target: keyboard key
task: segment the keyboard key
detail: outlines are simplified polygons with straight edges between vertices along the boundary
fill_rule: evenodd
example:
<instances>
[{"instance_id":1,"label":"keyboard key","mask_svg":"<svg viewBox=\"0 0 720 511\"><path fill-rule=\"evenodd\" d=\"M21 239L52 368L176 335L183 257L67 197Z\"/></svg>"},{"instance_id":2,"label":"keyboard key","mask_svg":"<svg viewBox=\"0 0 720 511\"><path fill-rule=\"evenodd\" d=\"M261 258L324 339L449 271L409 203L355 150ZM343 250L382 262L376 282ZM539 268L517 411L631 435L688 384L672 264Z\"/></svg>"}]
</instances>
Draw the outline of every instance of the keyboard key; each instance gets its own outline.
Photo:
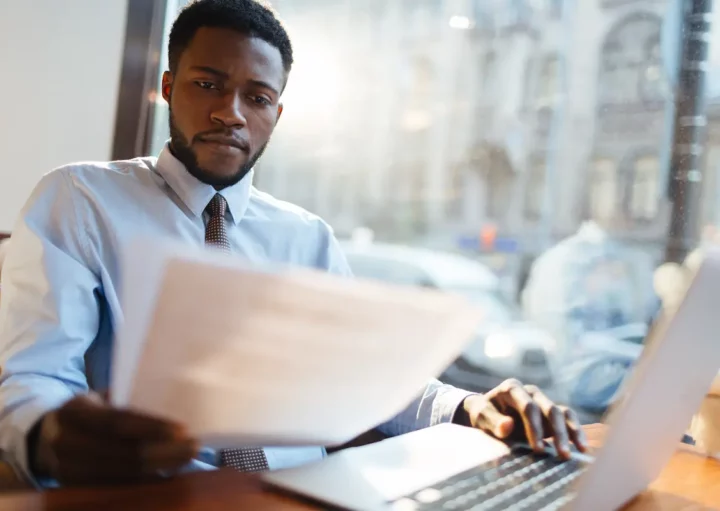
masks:
<instances>
[{"instance_id":1,"label":"keyboard key","mask_svg":"<svg viewBox=\"0 0 720 511\"><path fill-rule=\"evenodd\" d=\"M395 502L392 508L403 511L462 511L539 510L548 511L562 507L573 497L569 492L569 486L579 475L583 468L583 464L575 460L563 462L546 454L535 454L526 449L521 449L435 484ZM403 507L395 507L401 503Z\"/></svg>"}]
</instances>

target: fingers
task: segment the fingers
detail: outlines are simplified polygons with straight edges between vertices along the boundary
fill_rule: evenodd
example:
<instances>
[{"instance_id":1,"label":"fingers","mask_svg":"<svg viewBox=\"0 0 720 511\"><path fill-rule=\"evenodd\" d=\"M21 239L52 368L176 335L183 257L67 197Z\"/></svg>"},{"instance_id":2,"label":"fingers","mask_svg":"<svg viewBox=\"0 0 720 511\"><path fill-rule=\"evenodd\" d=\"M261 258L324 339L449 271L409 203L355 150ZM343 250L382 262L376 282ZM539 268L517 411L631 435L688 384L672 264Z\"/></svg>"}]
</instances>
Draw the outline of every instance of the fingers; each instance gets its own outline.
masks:
<instances>
[{"instance_id":1,"label":"fingers","mask_svg":"<svg viewBox=\"0 0 720 511\"><path fill-rule=\"evenodd\" d=\"M40 437L46 466L52 477L62 482L85 483L116 482L133 481L155 476L161 472L173 472L190 462L198 454L199 444L189 437L183 429L170 422L129 411L111 408L98 399L84 396L74 399L58 410L47 415L43 420Z\"/></svg>"},{"instance_id":2,"label":"fingers","mask_svg":"<svg viewBox=\"0 0 720 511\"><path fill-rule=\"evenodd\" d=\"M83 396L71 401L57 412L59 423L81 429L96 435L116 438L155 440L161 441L165 440L188 439L187 431L180 426L164 420L151 417L132 411L111 408L97 400Z\"/></svg>"},{"instance_id":3,"label":"fingers","mask_svg":"<svg viewBox=\"0 0 720 511\"><path fill-rule=\"evenodd\" d=\"M506 409L511 408L523 422L526 440L532 448L539 452L544 449L543 438L547 436L553 436L558 455L567 459L571 456L570 442L576 445L579 451L586 452L588 448L587 439L576 413L566 407L556 405L541 391L534 385L523 386L518 380L511 379L484 395L502 412L508 413Z\"/></svg>"},{"instance_id":4,"label":"fingers","mask_svg":"<svg viewBox=\"0 0 720 511\"><path fill-rule=\"evenodd\" d=\"M108 442L103 439L90 438L82 431L76 431L65 430L59 434L53 442L52 447L57 459L65 459L84 460L88 466L96 467L101 472L106 469L125 471L144 475L151 474L160 470L172 470L180 468L189 462L197 454L198 446L193 440L151 442L135 441L126 441Z\"/></svg>"},{"instance_id":5,"label":"fingers","mask_svg":"<svg viewBox=\"0 0 720 511\"><path fill-rule=\"evenodd\" d=\"M505 404L511 407L517 411L522 419L525 430L527 440L530 446L538 452L544 450L543 437L543 420L541 409L521 384L516 380L509 380L503 384L506 386L506 393L509 398L505 400Z\"/></svg>"},{"instance_id":6,"label":"fingers","mask_svg":"<svg viewBox=\"0 0 720 511\"><path fill-rule=\"evenodd\" d=\"M570 441L565 413L560 407L556 405L544 394L536 386L526 386L525 389L531 397L538 405L549 426L550 430L548 433L552 435L554 439L554 443L559 456L565 459L569 459L571 455L570 446Z\"/></svg>"},{"instance_id":7,"label":"fingers","mask_svg":"<svg viewBox=\"0 0 720 511\"><path fill-rule=\"evenodd\" d=\"M588 448L588 443L587 438L577 414L572 410L566 407L560 407L563 413L565 421L571 440L580 452L587 452Z\"/></svg>"},{"instance_id":8,"label":"fingers","mask_svg":"<svg viewBox=\"0 0 720 511\"><path fill-rule=\"evenodd\" d=\"M79 435L60 435L54 447L54 455L50 470L54 478L62 482L119 482L143 480L157 476L162 473L173 473L189 463L197 453L197 446L190 441L127 445L109 445L93 440L88 440Z\"/></svg>"}]
</instances>

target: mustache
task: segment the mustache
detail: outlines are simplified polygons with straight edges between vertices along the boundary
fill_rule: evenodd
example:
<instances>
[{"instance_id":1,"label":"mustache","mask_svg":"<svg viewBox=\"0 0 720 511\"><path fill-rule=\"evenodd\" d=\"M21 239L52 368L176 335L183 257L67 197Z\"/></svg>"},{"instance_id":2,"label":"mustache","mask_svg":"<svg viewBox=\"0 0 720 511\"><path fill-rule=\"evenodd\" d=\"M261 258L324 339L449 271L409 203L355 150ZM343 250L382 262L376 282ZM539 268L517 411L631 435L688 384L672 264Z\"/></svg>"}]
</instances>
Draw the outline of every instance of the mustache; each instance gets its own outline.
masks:
<instances>
[{"instance_id":1,"label":"mustache","mask_svg":"<svg viewBox=\"0 0 720 511\"><path fill-rule=\"evenodd\" d=\"M235 132L227 130L215 130L201 133L193 137L194 141L222 143L236 147L246 152L250 152L250 146L249 142Z\"/></svg>"}]
</instances>

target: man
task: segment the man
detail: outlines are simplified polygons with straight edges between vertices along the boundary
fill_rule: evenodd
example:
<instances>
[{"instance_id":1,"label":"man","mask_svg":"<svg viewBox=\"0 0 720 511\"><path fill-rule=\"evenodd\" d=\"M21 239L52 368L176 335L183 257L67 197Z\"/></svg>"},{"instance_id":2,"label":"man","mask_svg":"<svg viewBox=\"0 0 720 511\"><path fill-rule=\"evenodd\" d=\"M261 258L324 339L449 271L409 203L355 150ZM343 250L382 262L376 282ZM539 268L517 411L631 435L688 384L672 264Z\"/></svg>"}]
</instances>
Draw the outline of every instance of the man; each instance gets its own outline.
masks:
<instances>
[{"instance_id":1,"label":"man","mask_svg":"<svg viewBox=\"0 0 720 511\"><path fill-rule=\"evenodd\" d=\"M101 396L107 388L114 328L122 318L118 297L119 250L136 236L174 237L193 245L212 244L255 261L269 260L313 267L343 275L351 274L330 228L317 217L253 189L253 165L260 158L283 111L279 98L287 82L293 59L289 37L271 10L252 0L200 0L183 9L172 28L169 47L170 70L163 75L162 93L170 108L171 140L159 157L119 162L69 165L44 176L21 213L3 275L3 306L0 310L0 445L5 457L28 479L40 485L134 481L190 469L206 469L228 464L248 471L288 467L319 459L326 454L323 447L205 450L178 424L112 407ZM536 446L545 434L554 434L561 454L568 456L570 440L584 450L584 438L573 413L555 406L537 390L509 381L483 397L433 381L413 405L379 429L392 436L450 420L483 429L501 438L526 437Z\"/></svg>"}]
</instances>

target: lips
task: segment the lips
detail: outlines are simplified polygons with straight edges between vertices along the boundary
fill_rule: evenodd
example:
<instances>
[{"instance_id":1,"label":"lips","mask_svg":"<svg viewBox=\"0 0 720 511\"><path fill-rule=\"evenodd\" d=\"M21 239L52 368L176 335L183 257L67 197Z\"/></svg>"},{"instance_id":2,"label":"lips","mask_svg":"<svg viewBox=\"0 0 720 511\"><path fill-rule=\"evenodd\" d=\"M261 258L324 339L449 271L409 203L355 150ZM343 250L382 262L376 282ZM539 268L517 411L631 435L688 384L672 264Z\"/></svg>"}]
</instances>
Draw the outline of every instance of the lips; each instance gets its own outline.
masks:
<instances>
[{"instance_id":1,"label":"lips","mask_svg":"<svg viewBox=\"0 0 720 511\"><path fill-rule=\"evenodd\" d=\"M230 137L204 137L199 139L201 142L211 144L222 146L235 148L245 152L249 152L249 145L246 141L237 139Z\"/></svg>"}]
</instances>

